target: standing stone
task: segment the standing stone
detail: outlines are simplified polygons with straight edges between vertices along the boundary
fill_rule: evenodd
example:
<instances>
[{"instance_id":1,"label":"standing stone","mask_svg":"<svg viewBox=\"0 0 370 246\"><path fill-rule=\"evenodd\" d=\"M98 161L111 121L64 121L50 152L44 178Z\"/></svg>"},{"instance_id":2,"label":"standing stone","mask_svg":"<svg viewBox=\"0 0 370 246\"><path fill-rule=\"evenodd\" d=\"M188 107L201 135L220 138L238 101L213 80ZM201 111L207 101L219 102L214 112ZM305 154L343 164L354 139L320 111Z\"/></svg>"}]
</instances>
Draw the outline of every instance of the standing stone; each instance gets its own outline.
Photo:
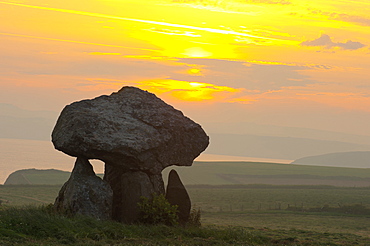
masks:
<instances>
[{"instance_id":1,"label":"standing stone","mask_svg":"<svg viewBox=\"0 0 370 246\"><path fill-rule=\"evenodd\" d=\"M179 220L180 224L185 224L189 219L191 207L191 201L185 187L181 181L179 176L177 172L173 169L172 169L169 174L167 189L166 194L166 198L170 204L179 206L178 207L178 212Z\"/></svg>"},{"instance_id":2,"label":"standing stone","mask_svg":"<svg viewBox=\"0 0 370 246\"><path fill-rule=\"evenodd\" d=\"M55 202L54 206L57 211L65 212L73 215L78 214L85 215L102 220L107 220L111 218L113 192L108 183L96 176L91 165L87 159L83 158L77 158L73 171L68 181L63 185Z\"/></svg>"}]
</instances>

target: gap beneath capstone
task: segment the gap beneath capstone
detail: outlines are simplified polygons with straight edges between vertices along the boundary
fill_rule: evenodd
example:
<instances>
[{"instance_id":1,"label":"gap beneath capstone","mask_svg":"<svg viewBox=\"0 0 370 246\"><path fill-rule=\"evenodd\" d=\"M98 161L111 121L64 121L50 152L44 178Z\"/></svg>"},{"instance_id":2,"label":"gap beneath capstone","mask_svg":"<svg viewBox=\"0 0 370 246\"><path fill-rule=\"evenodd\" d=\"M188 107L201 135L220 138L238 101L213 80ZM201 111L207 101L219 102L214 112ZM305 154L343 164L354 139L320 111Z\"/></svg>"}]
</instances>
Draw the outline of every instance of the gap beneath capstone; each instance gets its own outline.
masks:
<instances>
[{"instance_id":1,"label":"gap beneath capstone","mask_svg":"<svg viewBox=\"0 0 370 246\"><path fill-rule=\"evenodd\" d=\"M104 174L104 169L105 163L103 161L95 159L89 159L89 160L93 167L95 174Z\"/></svg>"}]
</instances>

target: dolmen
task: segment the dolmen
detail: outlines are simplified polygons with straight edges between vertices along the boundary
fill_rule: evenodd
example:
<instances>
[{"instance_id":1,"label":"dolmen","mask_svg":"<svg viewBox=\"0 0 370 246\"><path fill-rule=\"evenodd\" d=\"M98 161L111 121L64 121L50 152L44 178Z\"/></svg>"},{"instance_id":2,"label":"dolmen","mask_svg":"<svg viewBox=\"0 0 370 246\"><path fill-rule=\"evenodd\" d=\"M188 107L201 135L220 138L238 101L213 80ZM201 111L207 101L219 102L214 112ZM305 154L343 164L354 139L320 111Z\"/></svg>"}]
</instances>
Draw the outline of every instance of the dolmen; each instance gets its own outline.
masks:
<instances>
[{"instance_id":1,"label":"dolmen","mask_svg":"<svg viewBox=\"0 0 370 246\"><path fill-rule=\"evenodd\" d=\"M135 87L125 87L109 96L104 95L94 99L78 101L66 106L62 111L52 132L52 141L56 149L76 158L75 166L68 181L64 185L60 191L54 205L57 210L67 212L71 214L81 214L90 216L100 219L111 219L126 223L134 223L138 218L139 214L138 203L141 197L151 198L154 193L159 194L165 194L162 170L170 165L183 166L191 166L195 158L206 149L209 143L209 138L200 125L185 116L182 112L167 104L153 94ZM177 173L171 171L167 197L170 203L179 205L179 215L181 221L186 220L190 211L190 199ZM90 163L89 159L98 159L105 163L104 180L96 176ZM177 192L183 198L176 197Z\"/></svg>"}]
</instances>

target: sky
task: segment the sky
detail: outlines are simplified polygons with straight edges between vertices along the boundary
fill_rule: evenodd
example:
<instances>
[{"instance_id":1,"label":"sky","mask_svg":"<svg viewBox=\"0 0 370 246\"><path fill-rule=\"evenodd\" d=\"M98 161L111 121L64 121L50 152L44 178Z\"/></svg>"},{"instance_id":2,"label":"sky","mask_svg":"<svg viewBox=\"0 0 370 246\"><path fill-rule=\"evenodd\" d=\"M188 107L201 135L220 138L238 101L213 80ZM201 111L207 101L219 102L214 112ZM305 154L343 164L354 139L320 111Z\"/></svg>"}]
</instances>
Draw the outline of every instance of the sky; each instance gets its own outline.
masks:
<instances>
[{"instance_id":1,"label":"sky","mask_svg":"<svg viewBox=\"0 0 370 246\"><path fill-rule=\"evenodd\" d=\"M370 2L366 0L357 1L337 0L318 1L286 0L163 0L156 1L142 0L62 0L17 0L13 1L0 1L0 103L7 103L29 110L45 110L58 111L71 102L114 92L125 86L135 86L154 93L168 103L183 111L186 115L203 125L220 124L224 127L219 131L225 131L234 124L246 122L279 126L309 128L370 136L370 41Z\"/></svg>"}]
</instances>

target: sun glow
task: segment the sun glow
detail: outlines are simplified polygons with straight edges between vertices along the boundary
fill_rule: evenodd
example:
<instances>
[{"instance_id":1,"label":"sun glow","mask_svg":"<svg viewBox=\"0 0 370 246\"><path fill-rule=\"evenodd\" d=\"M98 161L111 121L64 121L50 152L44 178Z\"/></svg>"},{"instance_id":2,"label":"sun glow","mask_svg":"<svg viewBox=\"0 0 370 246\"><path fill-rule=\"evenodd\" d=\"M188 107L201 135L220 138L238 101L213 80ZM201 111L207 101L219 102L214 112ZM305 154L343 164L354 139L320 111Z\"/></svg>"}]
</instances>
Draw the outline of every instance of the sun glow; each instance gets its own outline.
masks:
<instances>
[{"instance_id":1,"label":"sun glow","mask_svg":"<svg viewBox=\"0 0 370 246\"><path fill-rule=\"evenodd\" d=\"M212 56L212 53L207 51L202 48L198 47L193 47L185 50L184 54L186 57L195 58L201 58L208 57Z\"/></svg>"},{"instance_id":2,"label":"sun glow","mask_svg":"<svg viewBox=\"0 0 370 246\"><path fill-rule=\"evenodd\" d=\"M203 83L193 82L188 83L193 87L201 87L205 85Z\"/></svg>"}]
</instances>

